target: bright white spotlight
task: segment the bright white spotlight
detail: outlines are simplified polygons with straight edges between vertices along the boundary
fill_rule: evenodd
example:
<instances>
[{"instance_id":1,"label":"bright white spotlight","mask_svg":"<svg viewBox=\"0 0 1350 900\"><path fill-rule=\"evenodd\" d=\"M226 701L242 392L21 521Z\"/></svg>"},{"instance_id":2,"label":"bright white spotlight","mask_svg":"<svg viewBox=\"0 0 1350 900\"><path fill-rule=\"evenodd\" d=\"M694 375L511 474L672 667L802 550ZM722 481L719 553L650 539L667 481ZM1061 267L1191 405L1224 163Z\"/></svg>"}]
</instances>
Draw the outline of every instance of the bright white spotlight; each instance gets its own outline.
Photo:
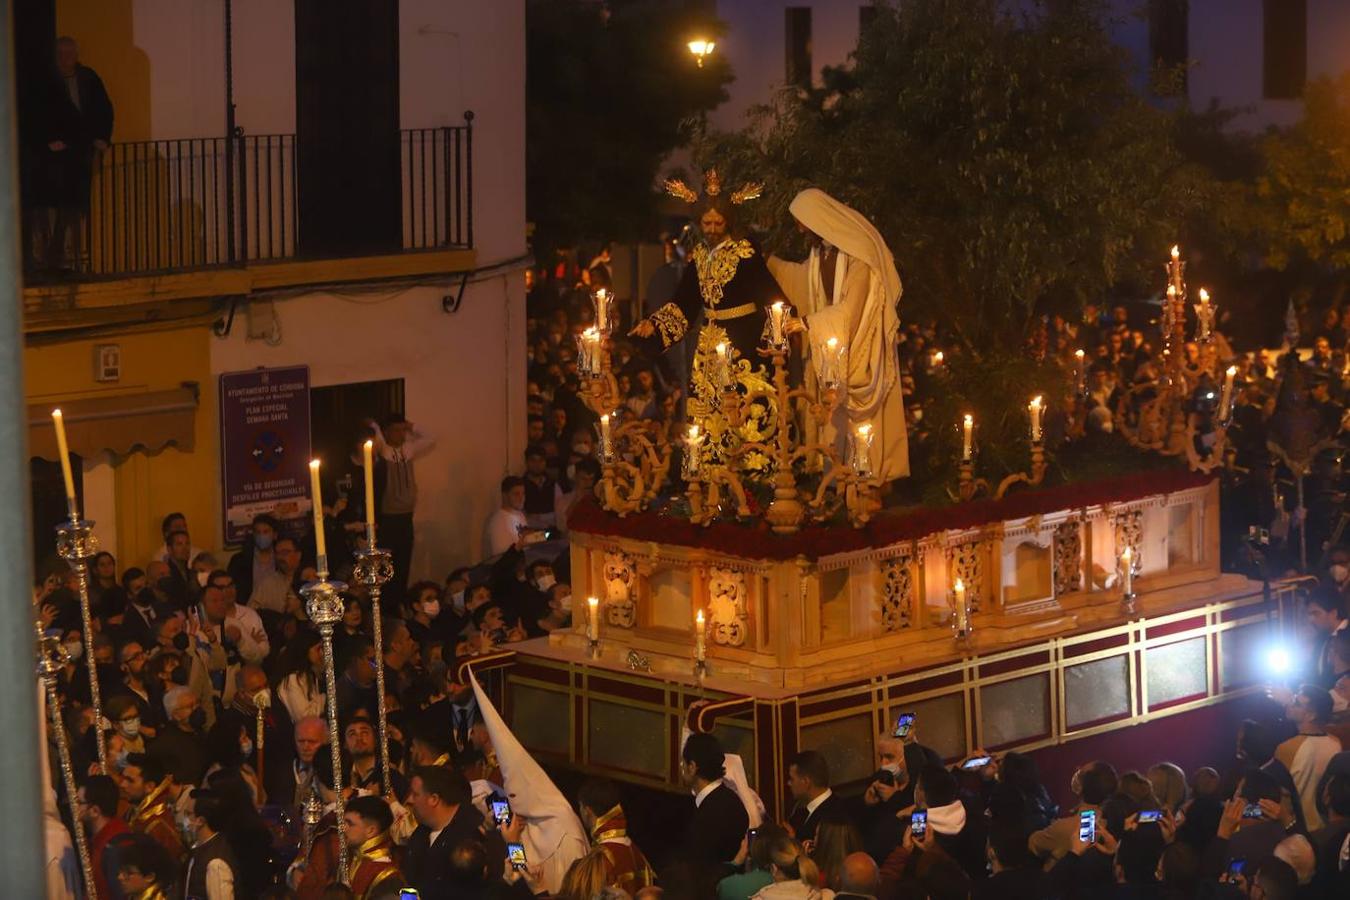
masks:
<instances>
[{"instance_id":1,"label":"bright white spotlight","mask_svg":"<svg viewBox=\"0 0 1350 900\"><path fill-rule=\"evenodd\" d=\"M1279 677L1286 674L1292 669L1292 660L1288 651L1283 647L1275 647L1268 651L1266 659L1267 667L1271 675Z\"/></svg>"}]
</instances>

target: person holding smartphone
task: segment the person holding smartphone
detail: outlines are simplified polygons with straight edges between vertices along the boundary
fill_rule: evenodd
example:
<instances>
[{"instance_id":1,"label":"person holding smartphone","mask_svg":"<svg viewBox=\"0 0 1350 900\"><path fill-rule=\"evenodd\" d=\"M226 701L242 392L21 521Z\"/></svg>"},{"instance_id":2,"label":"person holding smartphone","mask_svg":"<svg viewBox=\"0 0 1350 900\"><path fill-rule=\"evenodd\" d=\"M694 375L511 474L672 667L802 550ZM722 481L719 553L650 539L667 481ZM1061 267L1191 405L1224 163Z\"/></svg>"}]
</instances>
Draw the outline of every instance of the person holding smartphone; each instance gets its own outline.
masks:
<instances>
[{"instance_id":1,"label":"person holding smartphone","mask_svg":"<svg viewBox=\"0 0 1350 900\"><path fill-rule=\"evenodd\" d=\"M1105 762L1093 762L1082 767L1073 775L1072 788L1080 802L1068 814L1052 822L1049 826L1033 833L1029 841L1029 848L1039 858L1057 860L1072 852L1078 841L1081 813L1090 809L1097 815L1099 823L1104 822L1103 806L1116 790L1118 779L1115 769Z\"/></svg>"},{"instance_id":2,"label":"person holding smartphone","mask_svg":"<svg viewBox=\"0 0 1350 900\"><path fill-rule=\"evenodd\" d=\"M914 780L911 774L911 760L922 768L922 752L917 745L907 744L902 738L890 733L882 733L876 740L877 769L855 810L860 832L863 838L864 849L880 866L901 841L908 824L898 817L901 811L914 805Z\"/></svg>"}]
</instances>

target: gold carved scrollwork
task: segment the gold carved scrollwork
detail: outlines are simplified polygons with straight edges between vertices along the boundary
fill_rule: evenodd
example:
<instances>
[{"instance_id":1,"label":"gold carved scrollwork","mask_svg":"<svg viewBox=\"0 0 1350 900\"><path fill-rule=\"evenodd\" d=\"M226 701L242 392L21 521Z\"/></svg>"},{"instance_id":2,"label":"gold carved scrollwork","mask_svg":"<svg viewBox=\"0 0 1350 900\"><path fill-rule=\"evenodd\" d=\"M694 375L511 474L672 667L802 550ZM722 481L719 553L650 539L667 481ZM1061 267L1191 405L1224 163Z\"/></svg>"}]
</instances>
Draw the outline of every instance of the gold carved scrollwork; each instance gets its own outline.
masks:
<instances>
[{"instance_id":1,"label":"gold carved scrollwork","mask_svg":"<svg viewBox=\"0 0 1350 900\"><path fill-rule=\"evenodd\" d=\"M742 239L738 241L728 241L711 250L701 243L695 249L693 255L702 297L706 306L714 308L721 302L725 285L731 281L739 265L740 260L752 257L755 252L752 244L747 240Z\"/></svg>"},{"instance_id":2,"label":"gold carved scrollwork","mask_svg":"<svg viewBox=\"0 0 1350 900\"><path fill-rule=\"evenodd\" d=\"M985 543L975 540L947 547L946 554L950 564L952 584L959 578L963 582L968 605L972 613L981 611L985 584Z\"/></svg>"},{"instance_id":3,"label":"gold carved scrollwork","mask_svg":"<svg viewBox=\"0 0 1350 900\"><path fill-rule=\"evenodd\" d=\"M683 339L688 329L688 321L679 306L673 303L666 303L652 314L652 320L661 339L663 349Z\"/></svg>"},{"instance_id":4,"label":"gold carved scrollwork","mask_svg":"<svg viewBox=\"0 0 1350 900\"><path fill-rule=\"evenodd\" d=\"M706 322L701 328L691 370L691 395L688 400L688 417L699 424L707 436L703 464L722 464L727 453L743 443L768 443L774 437L777 412L774 390L763 367L754 365L740 355L721 326ZM717 344L726 344L730 379L745 396L755 397L743 422L734 428L722 410L721 393L715 374ZM753 452L745 455L739 462L739 469L754 476L767 475L772 469L772 460L765 453Z\"/></svg>"},{"instance_id":5,"label":"gold carved scrollwork","mask_svg":"<svg viewBox=\"0 0 1350 900\"><path fill-rule=\"evenodd\" d=\"M746 574L737 570L713 567L708 570L708 603L711 636L715 644L738 647L745 643L748 627L747 599L748 593Z\"/></svg>"},{"instance_id":6,"label":"gold carved scrollwork","mask_svg":"<svg viewBox=\"0 0 1350 900\"><path fill-rule=\"evenodd\" d=\"M603 578L605 589L606 620L611 627L632 628L635 623L636 566L632 557L622 552L606 552L604 555Z\"/></svg>"},{"instance_id":7,"label":"gold carved scrollwork","mask_svg":"<svg viewBox=\"0 0 1350 900\"><path fill-rule=\"evenodd\" d=\"M1076 521L1067 521L1055 527L1053 542L1054 588L1056 596L1079 590L1082 585L1083 561L1083 550L1080 524Z\"/></svg>"},{"instance_id":8,"label":"gold carved scrollwork","mask_svg":"<svg viewBox=\"0 0 1350 900\"><path fill-rule=\"evenodd\" d=\"M913 595L913 573L912 560L908 554L887 560L882 563L883 587L881 610L883 631L891 632L910 627Z\"/></svg>"}]
</instances>

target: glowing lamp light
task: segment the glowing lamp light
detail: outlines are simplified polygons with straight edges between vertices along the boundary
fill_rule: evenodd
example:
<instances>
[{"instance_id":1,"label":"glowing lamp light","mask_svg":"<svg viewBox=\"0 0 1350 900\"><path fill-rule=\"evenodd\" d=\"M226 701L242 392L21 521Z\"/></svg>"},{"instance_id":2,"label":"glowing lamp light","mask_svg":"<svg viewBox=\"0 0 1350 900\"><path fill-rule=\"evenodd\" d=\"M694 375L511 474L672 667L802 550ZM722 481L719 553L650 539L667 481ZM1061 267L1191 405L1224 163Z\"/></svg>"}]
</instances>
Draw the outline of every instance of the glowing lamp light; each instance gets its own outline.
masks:
<instances>
[{"instance_id":1,"label":"glowing lamp light","mask_svg":"<svg viewBox=\"0 0 1350 900\"><path fill-rule=\"evenodd\" d=\"M703 67L705 58L711 54L715 48L715 42L701 38L692 40L687 43L687 47L696 60L698 67Z\"/></svg>"},{"instance_id":2,"label":"glowing lamp light","mask_svg":"<svg viewBox=\"0 0 1350 900\"><path fill-rule=\"evenodd\" d=\"M1282 676L1288 673L1292 667L1292 659L1287 649L1283 647L1276 647L1269 650L1266 656L1266 665L1271 675Z\"/></svg>"}]
</instances>

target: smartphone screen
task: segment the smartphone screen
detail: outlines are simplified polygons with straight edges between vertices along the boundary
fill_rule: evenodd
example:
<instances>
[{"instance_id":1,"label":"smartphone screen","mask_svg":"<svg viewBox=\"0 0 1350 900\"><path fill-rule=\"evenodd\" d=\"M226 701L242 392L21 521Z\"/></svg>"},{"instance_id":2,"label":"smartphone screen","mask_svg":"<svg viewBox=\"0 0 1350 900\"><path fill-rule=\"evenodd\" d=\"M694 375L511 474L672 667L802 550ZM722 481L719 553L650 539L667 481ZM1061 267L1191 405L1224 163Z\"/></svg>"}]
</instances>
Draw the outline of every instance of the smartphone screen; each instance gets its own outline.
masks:
<instances>
[{"instance_id":1,"label":"smartphone screen","mask_svg":"<svg viewBox=\"0 0 1350 900\"><path fill-rule=\"evenodd\" d=\"M898 717L893 732L893 736L899 738L903 738L907 737L913 725L915 718L915 713L911 712L903 712Z\"/></svg>"},{"instance_id":2,"label":"smartphone screen","mask_svg":"<svg viewBox=\"0 0 1350 900\"><path fill-rule=\"evenodd\" d=\"M915 837L922 837L926 831L927 823L927 815L926 811L920 811L912 814L911 819L911 831Z\"/></svg>"},{"instance_id":3,"label":"smartphone screen","mask_svg":"<svg viewBox=\"0 0 1350 900\"><path fill-rule=\"evenodd\" d=\"M1085 810L1080 813L1079 838L1080 842L1088 844L1093 844L1096 840L1096 819L1097 813L1093 810Z\"/></svg>"},{"instance_id":4,"label":"smartphone screen","mask_svg":"<svg viewBox=\"0 0 1350 900\"><path fill-rule=\"evenodd\" d=\"M1263 812L1259 802L1252 802L1245 805L1242 817L1245 819L1259 819L1263 817Z\"/></svg>"},{"instance_id":5,"label":"smartphone screen","mask_svg":"<svg viewBox=\"0 0 1350 900\"><path fill-rule=\"evenodd\" d=\"M420 900L420 894L416 889L410 888L404 888L400 890L399 896L399 900Z\"/></svg>"},{"instance_id":6,"label":"smartphone screen","mask_svg":"<svg viewBox=\"0 0 1350 900\"><path fill-rule=\"evenodd\" d=\"M1229 865L1227 871L1229 879L1235 878L1243 873L1245 866L1245 858L1240 857L1232 859Z\"/></svg>"},{"instance_id":7,"label":"smartphone screen","mask_svg":"<svg viewBox=\"0 0 1350 900\"><path fill-rule=\"evenodd\" d=\"M1139 812L1137 820L1139 824L1148 823L1157 823L1162 817L1162 810L1147 810Z\"/></svg>"},{"instance_id":8,"label":"smartphone screen","mask_svg":"<svg viewBox=\"0 0 1350 900\"><path fill-rule=\"evenodd\" d=\"M492 814L495 822L499 825L507 824L511 818L511 810L509 801L503 800L495 800L491 802Z\"/></svg>"},{"instance_id":9,"label":"smartphone screen","mask_svg":"<svg viewBox=\"0 0 1350 900\"><path fill-rule=\"evenodd\" d=\"M507 843L508 859L513 869L518 870L524 870L526 867L526 861L525 850L522 843Z\"/></svg>"},{"instance_id":10,"label":"smartphone screen","mask_svg":"<svg viewBox=\"0 0 1350 900\"><path fill-rule=\"evenodd\" d=\"M983 756L970 759L962 765L962 770L969 770L981 768L988 765L993 759L989 756Z\"/></svg>"},{"instance_id":11,"label":"smartphone screen","mask_svg":"<svg viewBox=\"0 0 1350 900\"><path fill-rule=\"evenodd\" d=\"M752 849L759 834L759 828L752 828L747 831L746 837L746 841L747 853Z\"/></svg>"}]
</instances>

